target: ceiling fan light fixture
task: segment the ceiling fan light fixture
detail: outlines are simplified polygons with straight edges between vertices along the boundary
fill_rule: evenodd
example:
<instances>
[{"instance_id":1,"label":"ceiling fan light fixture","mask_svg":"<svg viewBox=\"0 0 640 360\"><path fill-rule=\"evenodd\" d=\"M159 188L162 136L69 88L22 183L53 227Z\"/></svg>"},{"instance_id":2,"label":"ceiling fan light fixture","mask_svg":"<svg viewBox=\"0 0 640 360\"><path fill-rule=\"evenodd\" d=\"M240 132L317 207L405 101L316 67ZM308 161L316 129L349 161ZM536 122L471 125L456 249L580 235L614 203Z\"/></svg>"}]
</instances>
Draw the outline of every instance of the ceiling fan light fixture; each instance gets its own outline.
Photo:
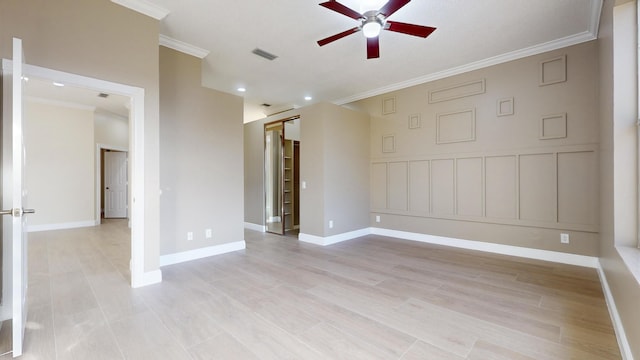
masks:
<instances>
[{"instance_id":1,"label":"ceiling fan light fixture","mask_svg":"<svg viewBox=\"0 0 640 360\"><path fill-rule=\"evenodd\" d=\"M378 19L374 19L372 20L368 20L362 25L362 29L364 36L368 38L372 38L377 37L382 29L382 25Z\"/></svg>"}]
</instances>

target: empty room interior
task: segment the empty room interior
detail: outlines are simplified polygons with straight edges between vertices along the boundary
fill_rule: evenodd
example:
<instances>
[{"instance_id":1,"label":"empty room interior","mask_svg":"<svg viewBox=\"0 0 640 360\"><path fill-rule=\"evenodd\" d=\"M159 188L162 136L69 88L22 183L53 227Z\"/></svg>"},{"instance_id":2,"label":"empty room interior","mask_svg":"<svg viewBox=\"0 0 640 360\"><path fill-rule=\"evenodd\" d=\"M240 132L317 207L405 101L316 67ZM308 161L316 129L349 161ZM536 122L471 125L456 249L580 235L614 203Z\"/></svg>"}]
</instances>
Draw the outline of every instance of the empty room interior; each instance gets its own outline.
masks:
<instances>
[{"instance_id":1,"label":"empty room interior","mask_svg":"<svg viewBox=\"0 0 640 360\"><path fill-rule=\"evenodd\" d=\"M626 0L515 0L457 1L435 0L224 1L171 0L1 0L0 5L0 57L2 61L2 232L0 315L0 358L60 359L640 359L640 172L638 2Z\"/></svg>"}]
</instances>

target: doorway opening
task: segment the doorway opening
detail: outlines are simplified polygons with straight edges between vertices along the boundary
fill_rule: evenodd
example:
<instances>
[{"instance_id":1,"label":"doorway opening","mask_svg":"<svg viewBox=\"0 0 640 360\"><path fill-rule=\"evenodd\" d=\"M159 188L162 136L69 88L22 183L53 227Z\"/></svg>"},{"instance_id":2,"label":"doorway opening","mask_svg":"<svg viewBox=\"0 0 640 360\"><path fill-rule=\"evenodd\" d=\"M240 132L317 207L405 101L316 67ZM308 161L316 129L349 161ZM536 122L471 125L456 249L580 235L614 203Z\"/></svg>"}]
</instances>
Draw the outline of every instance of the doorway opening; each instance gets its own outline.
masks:
<instances>
[{"instance_id":1,"label":"doorway opening","mask_svg":"<svg viewBox=\"0 0 640 360\"><path fill-rule=\"evenodd\" d=\"M96 169L99 169L100 173L96 178L100 186L95 186L99 191L100 199L98 203L100 207L99 213L101 219L124 219L128 218L128 175L127 162L128 152L125 150L98 145L99 149Z\"/></svg>"},{"instance_id":2,"label":"doorway opening","mask_svg":"<svg viewBox=\"0 0 640 360\"><path fill-rule=\"evenodd\" d=\"M300 187L300 116L289 118L265 124L264 131L264 141L265 147L264 158L265 166L264 170L265 188L265 227L267 232L283 235L297 236L299 231Z\"/></svg>"},{"instance_id":3,"label":"doorway opening","mask_svg":"<svg viewBox=\"0 0 640 360\"><path fill-rule=\"evenodd\" d=\"M130 283L133 288L156 282L157 273L144 273L144 229L145 225L144 206L144 89L136 87L88 77L31 65L24 65L24 76L52 81L79 88L89 89L107 94L115 94L127 97L131 100L129 104L128 141L128 157L129 163L127 200L131 231L131 238ZM94 217L99 224L101 215L98 209ZM96 199L101 191L97 191Z\"/></svg>"}]
</instances>

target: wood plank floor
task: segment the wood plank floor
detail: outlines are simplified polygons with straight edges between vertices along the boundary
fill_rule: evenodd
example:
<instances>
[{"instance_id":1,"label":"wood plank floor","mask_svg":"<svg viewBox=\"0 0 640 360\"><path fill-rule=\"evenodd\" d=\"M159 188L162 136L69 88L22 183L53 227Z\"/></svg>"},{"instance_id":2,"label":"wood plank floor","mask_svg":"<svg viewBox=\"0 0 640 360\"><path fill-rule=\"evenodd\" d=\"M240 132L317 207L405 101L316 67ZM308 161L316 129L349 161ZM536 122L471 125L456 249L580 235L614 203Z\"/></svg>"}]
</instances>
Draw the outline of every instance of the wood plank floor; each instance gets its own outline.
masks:
<instances>
[{"instance_id":1,"label":"wood plank floor","mask_svg":"<svg viewBox=\"0 0 640 360\"><path fill-rule=\"evenodd\" d=\"M112 221L95 228L30 233L30 308L24 359L445 359L621 359L596 271L590 269L442 247L376 236L368 236L327 247L299 243L296 239L246 231L247 250L163 268L163 283L133 290L128 285L129 235L124 221Z\"/></svg>"}]
</instances>

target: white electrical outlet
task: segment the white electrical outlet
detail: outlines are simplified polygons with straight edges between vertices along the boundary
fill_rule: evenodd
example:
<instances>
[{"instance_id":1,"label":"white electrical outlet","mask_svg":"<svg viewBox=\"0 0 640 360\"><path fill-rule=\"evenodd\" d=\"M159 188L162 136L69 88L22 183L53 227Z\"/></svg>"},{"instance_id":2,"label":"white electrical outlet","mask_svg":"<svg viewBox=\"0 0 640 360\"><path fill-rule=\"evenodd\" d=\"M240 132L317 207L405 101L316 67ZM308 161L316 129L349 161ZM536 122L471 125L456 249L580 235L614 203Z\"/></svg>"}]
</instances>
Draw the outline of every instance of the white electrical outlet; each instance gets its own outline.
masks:
<instances>
[{"instance_id":1,"label":"white electrical outlet","mask_svg":"<svg viewBox=\"0 0 640 360\"><path fill-rule=\"evenodd\" d=\"M561 233L560 236L560 240L562 244L568 244L569 242L569 234L565 233Z\"/></svg>"},{"instance_id":2,"label":"white electrical outlet","mask_svg":"<svg viewBox=\"0 0 640 360\"><path fill-rule=\"evenodd\" d=\"M187 232L187 239L188 241L192 241L193 239L193 232Z\"/></svg>"},{"instance_id":3,"label":"white electrical outlet","mask_svg":"<svg viewBox=\"0 0 640 360\"><path fill-rule=\"evenodd\" d=\"M205 238L209 239L212 238L212 229L206 229L205 232Z\"/></svg>"},{"instance_id":4,"label":"white electrical outlet","mask_svg":"<svg viewBox=\"0 0 640 360\"><path fill-rule=\"evenodd\" d=\"M329 220L329 227L330 229L333 228L334 225L333 220Z\"/></svg>"},{"instance_id":5,"label":"white electrical outlet","mask_svg":"<svg viewBox=\"0 0 640 360\"><path fill-rule=\"evenodd\" d=\"M376 215L375 219L376 223L378 223L382 220L380 220L380 216L378 215Z\"/></svg>"}]
</instances>

